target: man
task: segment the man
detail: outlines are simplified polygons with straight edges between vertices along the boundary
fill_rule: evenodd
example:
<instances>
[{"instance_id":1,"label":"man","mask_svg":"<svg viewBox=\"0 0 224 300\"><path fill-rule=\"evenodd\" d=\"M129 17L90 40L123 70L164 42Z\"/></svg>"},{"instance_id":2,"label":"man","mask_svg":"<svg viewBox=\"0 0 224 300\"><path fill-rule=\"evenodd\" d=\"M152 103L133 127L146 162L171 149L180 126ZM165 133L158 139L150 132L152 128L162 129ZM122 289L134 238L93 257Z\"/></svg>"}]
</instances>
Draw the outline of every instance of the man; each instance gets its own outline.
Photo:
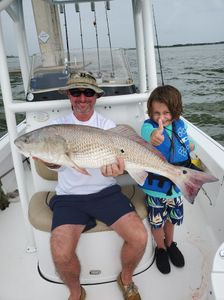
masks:
<instances>
[{"instance_id":1,"label":"man","mask_svg":"<svg viewBox=\"0 0 224 300\"><path fill-rule=\"evenodd\" d=\"M70 293L69 300L83 300L87 297L84 288L80 286L79 275L80 277L80 264L75 252L81 233L85 230L93 226L95 219L101 220L113 229L124 239L124 243L121 254L122 270L118 278L118 284L123 293L125 300L139 300L141 299L137 289L132 280L133 272L143 255L147 241L147 233L140 219L137 215L129 201L122 193L114 178L124 172L124 162L122 158L118 158L116 164L109 165L105 166L100 169L87 169L91 176L82 174L72 169L51 164L47 164L48 167L57 169L58 173L58 184L56 188L56 195L50 200L50 206L53 212L51 240L50 239L52 255L56 268L60 276L69 289ZM102 128L106 130L116 126L114 122L105 118L94 110L96 100L103 95L103 91L98 86L94 77L90 73L84 72L71 74L64 91L70 99L72 111L71 113L54 121L54 124L79 124Z\"/></svg>"}]
</instances>

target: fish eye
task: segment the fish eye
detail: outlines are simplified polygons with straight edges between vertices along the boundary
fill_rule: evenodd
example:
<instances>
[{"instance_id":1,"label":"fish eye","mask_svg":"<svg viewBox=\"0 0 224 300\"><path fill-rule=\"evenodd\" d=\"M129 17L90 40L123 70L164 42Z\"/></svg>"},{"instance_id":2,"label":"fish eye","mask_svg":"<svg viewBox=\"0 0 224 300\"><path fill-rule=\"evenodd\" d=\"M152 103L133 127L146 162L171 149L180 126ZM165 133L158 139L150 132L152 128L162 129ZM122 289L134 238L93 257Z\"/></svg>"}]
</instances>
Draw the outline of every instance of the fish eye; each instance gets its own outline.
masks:
<instances>
[{"instance_id":1,"label":"fish eye","mask_svg":"<svg viewBox=\"0 0 224 300\"><path fill-rule=\"evenodd\" d=\"M29 142L29 138L27 137L24 138L24 143L28 143Z\"/></svg>"}]
</instances>

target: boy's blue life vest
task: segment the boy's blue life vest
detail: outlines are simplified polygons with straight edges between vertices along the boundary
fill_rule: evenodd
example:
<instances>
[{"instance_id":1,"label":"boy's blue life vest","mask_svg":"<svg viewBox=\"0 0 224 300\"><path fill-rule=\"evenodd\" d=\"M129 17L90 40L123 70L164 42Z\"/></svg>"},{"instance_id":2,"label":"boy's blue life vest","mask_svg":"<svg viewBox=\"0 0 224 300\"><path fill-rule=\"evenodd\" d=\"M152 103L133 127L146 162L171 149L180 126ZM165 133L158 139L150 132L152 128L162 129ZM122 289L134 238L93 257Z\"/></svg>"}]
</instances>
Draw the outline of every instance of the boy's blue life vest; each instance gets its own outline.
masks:
<instances>
[{"instance_id":1,"label":"boy's blue life vest","mask_svg":"<svg viewBox=\"0 0 224 300\"><path fill-rule=\"evenodd\" d=\"M174 165L189 167L191 164L190 154L189 141L185 126L183 121L180 119L172 121L172 127L171 138L167 132L167 128L163 130L164 139L163 143L155 147L155 148L161 152L168 162ZM158 175L154 173L148 173L148 176L143 186L140 186L144 189L158 192L163 193L167 195L172 195L172 188L178 193L180 190L172 181L167 178L163 176ZM150 123L154 128L158 128L158 124L153 121L149 119L143 123Z\"/></svg>"}]
</instances>

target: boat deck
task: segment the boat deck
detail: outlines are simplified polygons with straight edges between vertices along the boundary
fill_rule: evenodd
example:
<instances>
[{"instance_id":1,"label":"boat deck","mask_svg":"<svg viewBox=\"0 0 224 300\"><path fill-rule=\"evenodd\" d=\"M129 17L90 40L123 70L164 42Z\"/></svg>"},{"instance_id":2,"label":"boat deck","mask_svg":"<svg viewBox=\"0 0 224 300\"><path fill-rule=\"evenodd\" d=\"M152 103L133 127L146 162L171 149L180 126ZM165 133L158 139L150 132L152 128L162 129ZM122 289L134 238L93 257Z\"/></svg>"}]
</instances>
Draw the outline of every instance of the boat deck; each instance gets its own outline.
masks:
<instances>
[{"instance_id":1,"label":"boat deck","mask_svg":"<svg viewBox=\"0 0 224 300\"><path fill-rule=\"evenodd\" d=\"M176 240L185 257L186 264L184 268L179 269L171 265L171 274L165 275L161 274L157 269L155 263L146 271L141 274L136 275L134 279L139 288L143 300L155 299L160 300L168 299L177 300L204 299L209 300L213 299L210 281L210 275L212 263L212 259L215 252L216 246L211 244L211 239L206 232L206 224L197 202L192 206L185 201L185 220L182 226L176 229ZM25 228L19 200L11 202L9 207L5 210L0 212L0 232L1 236L0 259L0 300L34 300L45 299L64 300L68 299L68 289L62 284L55 284L47 281L41 278L37 270L37 260L36 253L26 253L26 247ZM123 300L122 296L115 282L111 283L85 286L87 293L87 300Z\"/></svg>"}]
</instances>

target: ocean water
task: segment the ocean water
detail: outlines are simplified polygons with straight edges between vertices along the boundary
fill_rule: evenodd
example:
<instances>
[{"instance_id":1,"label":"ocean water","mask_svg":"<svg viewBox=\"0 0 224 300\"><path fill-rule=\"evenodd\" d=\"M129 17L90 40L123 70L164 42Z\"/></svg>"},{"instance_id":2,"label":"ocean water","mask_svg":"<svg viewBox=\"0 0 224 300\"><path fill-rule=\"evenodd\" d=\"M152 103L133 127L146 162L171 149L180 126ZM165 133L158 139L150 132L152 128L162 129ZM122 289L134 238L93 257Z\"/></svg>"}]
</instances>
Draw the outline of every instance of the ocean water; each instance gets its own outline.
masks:
<instances>
[{"instance_id":1,"label":"ocean water","mask_svg":"<svg viewBox=\"0 0 224 300\"><path fill-rule=\"evenodd\" d=\"M224 146L224 44L215 44L211 45L190 46L178 47L160 48L160 54L161 58L164 83L172 85L179 89L182 94L184 107L184 117L197 126L217 141ZM10 76L13 94L13 98L17 100L22 100L25 98L23 90L22 82L20 73L15 73ZM135 56L135 50L125 50L136 85L138 85L137 74L137 66ZM1 89L0 91L0 136L6 132L5 116L1 96ZM9 68L18 68L18 60L15 58L9 58ZM157 54L158 83L161 84L161 79L158 58ZM24 117L20 115L18 121Z\"/></svg>"}]
</instances>

